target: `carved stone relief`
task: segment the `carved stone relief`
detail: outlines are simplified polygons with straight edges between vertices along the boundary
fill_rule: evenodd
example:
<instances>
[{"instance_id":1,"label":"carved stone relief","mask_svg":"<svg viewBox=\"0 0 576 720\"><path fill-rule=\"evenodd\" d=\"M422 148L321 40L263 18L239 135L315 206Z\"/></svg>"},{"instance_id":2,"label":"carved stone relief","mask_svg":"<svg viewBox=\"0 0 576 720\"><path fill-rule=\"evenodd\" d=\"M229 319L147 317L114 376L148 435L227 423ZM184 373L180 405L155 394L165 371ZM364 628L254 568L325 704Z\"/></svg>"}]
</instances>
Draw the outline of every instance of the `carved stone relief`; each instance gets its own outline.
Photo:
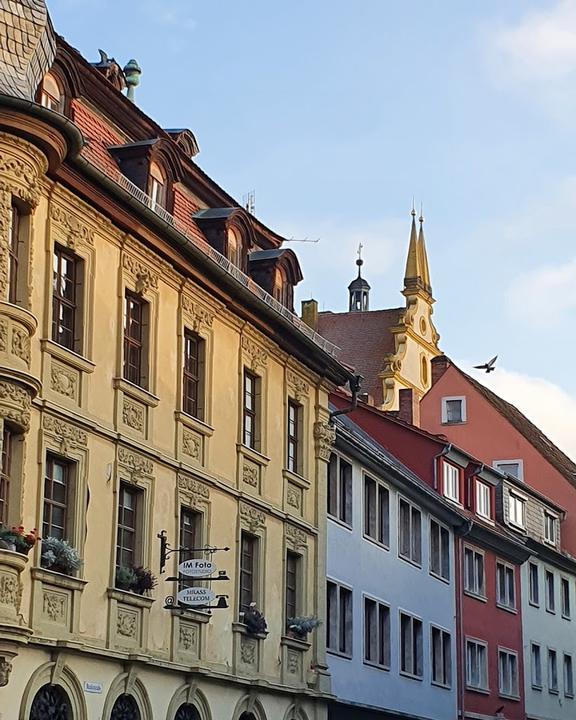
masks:
<instances>
[{"instance_id":1,"label":"carved stone relief","mask_svg":"<svg viewBox=\"0 0 576 720\"><path fill-rule=\"evenodd\" d=\"M309 384L293 371L288 369L286 373L286 380L291 393L296 401L300 402L302 398L308 396L309 392Z\"/></svg>"},{"instance_id":2,"label":"carved stone relief","mask_svg":"<svg viewBox=\"0 0 576 720\"><path fill-rule=\"evenodd\" d=\"M258 466L254 464L244 461L242 469L242 478L243 482L257 489L259 485L260 474L260 470Z\"/></svg>"},{"instance_id":3,"label":"carved stone relief","mask_svg":"<svg viewBox=\"0 0 576 720\"><path fill-rule=\"evenodd\" d=\"M123 423L128 426L139 432L144 432L145 428L145 407L139 403L135 402L125 396L123 399L122 416Z\"/></svg>"},{"instance_id":4,"label":"carved stone relief","mask_svg":"<svg viewBox=\"0 0 576 720\"><path fill-rule=\"evenodd\" d=\"M151 477L153 474L153 463L148 459L138 454L123 447L118 447L118 460L121 465L129 471L132 481L136 482L140 476L146 476Z\"/></svg>"},{"instance_id":5,"label":"carved stone relief","mask_svg":"<svg viewBox=\"0 0 576 720\"><path fill-rule=\"evenodd\" d=\"M43 616L52 622L63 624L66 620L67 600L67 596L57 593L46 591L43 592Z\"/></svg>"},{"instance_id":6,"label":"carved stone relief","mask_svg":"<svg viewBox=\"0 0 576 720\"><path fill-rule=\"evenodd\" d=\"M327 422L316 422L314 425L314 436L316 443L316 452L318 457L324 460L329 460L332 449L336 439L336 431L333 425Z\"/></svg>"},{"instance_id":7,"label":"carved stone relief","mask_svg":"<svg viewBox=\"0 0 576 720\"><path fill-rule=\"evenodd\" d=\"M137 612L125 610L118 608L117 613L117 618L116 631L119 636L130 639L136 639L138 626L138 616Z\"/></svg>"},{"instance_id":8,"label":"carved stone relief","mask_svg":"<svg viewBox=\"0 0 576 720\"><path fill-rule=\"evenodd\" d=\"M25 430L29 429L31 399L30 395L21 386L5 381L0 381L0 416L14 422Z\"/></svg>"},{"instance_id":9,"label":"carved stone relief","mask_svg":"<svg viewBox=\"0 0 576 720\"><path fill-rule=\"evenodd\" d=\"M200 461L202 453L202 438L197 434L187 429L183 429L182 444L182 452L193 459Z\"/></svg>"},{"instance_id":10,"label":"carved stone relief","mask_svg":"<svg viewBox=\"0 0 576 720\"><path fill-rule=\"evenodd\" d=\"M134 257L124 253L123 260L123 268L129 272L135 279L135 289L138 294L145 294L151 289L158 289L158 274Z\"/></svg>"},{"instance_id":11,"label":"carved stone relief","mask_svg":"<svg viewBox=\"0 0 576 720\"><path fill-rule=\"evenodd\" d=\"M288 485L287 491L287 495L286 499L288 505L298 511L302 510L301 509L302 499L302 493L301 489L296 487L292 485Z\"/></svg>"},{"instance_id":12,"label":"carved stone relief","mask_svg":"<svg viewBox=\"0 0 576 720\"><path fill-rule=\"evenodd\" d=\"M18 605L20 590L18 578L14 575L2 573L0 576L0 604L7 605L14 607Z\"/></svg>"},{"instance_id":13,"label":"carved stone relief","mask_svg":"<svg viewBox=\"0 0 576 720\"><path fill-rule=\"evenodd\" d=\"M181 621L179 627L179 647L186 652L197 653L198 645L198 626L186 623Z\"/></svg>"},{"instance_id":14,"label":"carved stone relief","mask_svg":"<svg viewBox=\"0 0 576 720\"><path fill-rule=\"evenodd\" d=\"M60 394L70 398L76 400L78 396L78 373L65 367L59 363L52 360L51 369L51 389Z\"/></svg>"},{"instance_id":15,"label":"carved stone relief","mask_svg":"<svg viewBox=\"0 0 576 720\"><path fill-rule=\"evenodd\" d=\"M307 547L307 534L302 530L292 525L285 525L285 538L287 546L288 546L295 550L301 549Z\"/></svg>"},{"instance_id":16,"label":"carved stone relief","mask_svg":"<svg viewBox=\"0 0 576 720\"><path fill-rule=\"evenodd\" d=\"M241 525L250 532L254 533L265 526L265 513L262 511L254 507L243 502L240 502L239 506Z\"/></svg>"},{"instance_id":17,"label":"carved stone relief","mask_svg":"<svg viewBox=\"0 0 576 720\"><path fill-rule=\"evenodd\" d=\"M87 433L79 428L51 415L44 415L43 423L43 427L46 432L54 437L61 444L61 453L67 454L71 448L78 447L87 447L88 439Z\"/></svg>"},{"instance_id":18,"label":"carved stone relief","mask_svg":"<svg viewBox=\"0 0 576 720\"><path fill-rule=\"evenodd\" d=\"M12 663L4 658L0 659L0 687L4 687L8 684L10 675L12 671Z\"/></svg>"},{"instance_id":19,"label":"carved stone relief","mask_svg":"<svg viewBox=\"0 0 576 720\"><path fill-rule=\"evenodd\" d=\"M13 326L12 329L12 335L11 348L12 354L18 357L25 362L29 368L30 362L30 338L26 330Z\"/></svg>"},{"instance_id":20,"label":"carved stone relief","mask_svg":"<svg viewBox=\"0 0 576 720\"><path fill-rule=\"evenodd\" d=\"M299 652L292 650L288 650L287 655L287 660L288 672L293 675L298 675L300 672L301 657Z\"/></svg>"},{"instance_id":21,"label":"carved stone relief","mask_svg":"<svg viewBox=\"0 0 576 720\"><path fill-rule=\"evenodd\" d=\"M211 327L215 315L214 311L208 308L204 305L186 295L182 295L182 308L185 314L191 323L193 331L197 332L203 327Z\"/></svg>"},{"instance_id":22,"label":"carved stone relief","mask_svg":"<svg viewBox=\"0 0 576 720\"><path fill-rule=\"evenodd\" d=\"M191 507L197 507L202 503L208 501L210 497L210 492L208 487L202 483L186 475L180 474L178 477L178 486L180 490L186 494L189 503Z\"/></svg>"},{"instance_id":23,"label":"carved stone relief","mask_svg":"<svg viewBox=\"0 0 576 720\"><path fill-rule=\"evenodd\" d=\"M248 336L242 335L241 344L243 350L250 359L251 369L256 372L267 365L268 359L268 351Z\"/></svg>"},{"instance_id":24,"label":"carved stone relief","mask_svg":"<svg viewBox=\"0 0 576 720\"><path fill-rule=\"evenodd\" d=\"M79 243L93 245L93 233L88 227L73 214L56 205L52 205L50 214L53 221L59 226L59 230L64 242L70 249L75 250Z\"/></svg>"},{"instance_id":25,"label":"carved stone relief","mask_svg":"<svg viewBox=\"0 0 576 720\"><path fill-rule=\"evenodd\" d=\"M242 636L240 646L240 658L243 663L249 665L255 665L257 661L257 639Z\"/></svg>"},{"instance_id":26,"label":"carved stone relief","mask_svg":"<svg viewBox=\"0 0 576 720\"><path fill-rule=\"evenodd\" d=\"M8 336L8 323L4 320L0 320L0 352L5 352L7 348Z\"/></svg>"}]
</instances>

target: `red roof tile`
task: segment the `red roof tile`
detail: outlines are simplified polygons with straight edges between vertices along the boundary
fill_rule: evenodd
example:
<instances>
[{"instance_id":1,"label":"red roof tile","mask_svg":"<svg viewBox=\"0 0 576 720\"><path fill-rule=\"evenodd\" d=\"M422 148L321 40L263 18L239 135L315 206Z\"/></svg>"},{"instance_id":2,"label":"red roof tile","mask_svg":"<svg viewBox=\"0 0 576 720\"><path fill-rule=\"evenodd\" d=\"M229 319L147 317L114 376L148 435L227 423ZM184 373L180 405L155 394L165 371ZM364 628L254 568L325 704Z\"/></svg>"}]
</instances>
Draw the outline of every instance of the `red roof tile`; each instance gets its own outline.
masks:
<instances>
[{"instance_id":1,"label":"red roof tile","mask_svg":"<svg viewBox=\"0 0 576 720\"><path fill-rule=\"evenodd\" d=\"M361 389L373 396L375 403L381 404L383 400L381 383L376 376L383 370L385 354L395 352L394 338L389 329L398 324L403 308L362 312L349 312L343 313L323 312L318 315L318 333L340 348L338 360L352 367L365 378Z\"/></svg>"}]
</instances>

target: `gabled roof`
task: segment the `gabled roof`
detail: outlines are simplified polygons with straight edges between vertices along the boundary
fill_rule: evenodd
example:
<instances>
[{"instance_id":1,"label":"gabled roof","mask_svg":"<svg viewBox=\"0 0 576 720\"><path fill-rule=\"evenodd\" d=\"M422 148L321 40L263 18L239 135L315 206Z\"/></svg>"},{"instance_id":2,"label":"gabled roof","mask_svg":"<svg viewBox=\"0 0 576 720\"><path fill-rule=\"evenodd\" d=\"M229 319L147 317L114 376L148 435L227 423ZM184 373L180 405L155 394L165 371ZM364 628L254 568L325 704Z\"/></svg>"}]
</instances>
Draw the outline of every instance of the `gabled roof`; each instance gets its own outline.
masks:
<instances>
[{"instance_id":1,"label":"gabled roof","mask_svg":"<svg viewBox=\"0 0 576 720\"><path fill-rule=\"evenodd\" d=\"M533 423L516 407L499 396L455 365L451 364L500 414L551 464L576 487L576 464L561 450Z\"/></svg>"},{"instance_id":2,"label":"gabled roof","mask_svg":"<svg viewBox=\"0 0 576 720\"><path fill-rule=\"evenodd\" d=\"M375 403L379 405L383 402L382 388L377 376L384 368L384 358L386 354L395 352L395 341L390 329L398 324L404 308L389 309L360 312L348 312L344 313L322 312L318 314L318 333L340 348L338 359L364 376L362 390L373 396Z\"/></svg>"}]
</instances>

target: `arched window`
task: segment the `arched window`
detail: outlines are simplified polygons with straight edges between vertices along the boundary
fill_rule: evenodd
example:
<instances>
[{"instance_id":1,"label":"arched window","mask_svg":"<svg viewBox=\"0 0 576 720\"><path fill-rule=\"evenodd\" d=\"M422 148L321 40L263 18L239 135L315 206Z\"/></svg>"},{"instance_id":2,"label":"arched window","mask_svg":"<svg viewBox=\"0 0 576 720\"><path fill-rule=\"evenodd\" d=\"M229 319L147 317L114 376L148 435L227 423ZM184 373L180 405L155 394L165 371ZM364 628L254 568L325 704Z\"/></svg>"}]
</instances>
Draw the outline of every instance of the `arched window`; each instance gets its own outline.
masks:
<instances>
[{"instance_id":1,"label":"arched window","mask_svg":"<svg viewBox=\"0 0 576 720\"><path fill-rule=\"evenodd\" d=\"M63 688L57 685L45 684L35 695L30 712L29 720L68 720L72 720L71 704L67 695Z\"/></svg>"},{"instance_id":2,"label":"arched window","mask_svg":"<svg viewBox=\"0 0 576 720\"><path fill-rule=\"evenodd\" d=\"M202 720L199 712L193 705L189 704L182 704L179 708L175 716L175 720Z\"/></svg>"},{"instance_id":3,"label":"arched window","mask_svg":"<svg viewBox=\"0 0 576 720\"><path fill-rule=\"evenodd\" d=\"M57 112L63 112L64 104L64 100L63 93L59 84L55 77L49 73L44 76L40 98L41 105Z\"/></svg>"},{"instance_id":4,"label":"arched window","mask_svg":"<svg viewBox=\"0 0 576 720\"><path fill-rule=\"evenodd\" d=\"M116 700L112 709L110 720L141 720L141 716L135 699L131 695L125 694L121 694Z\"/></svg>"},{"instance_id":5,"label":"arched window","mask_svg":"<svg viewBox=\"0 0 576 720\"><path fill-rule=\"evenodd\" d=\"M165 208L166 201L166 178L162 170L158 164L151 162L149 170L148 189L148 194L151 200L153 209L155 204Z\"/></svg>"},{"instance_id":6,"label":"arched window","mask_svg":"<svg viewBox=\"0 0 576 720\"><path fill-rule=\"evenodd\" d=\"M243 264L242 260L243 256L242 240L239 234L234 229L230 228L227 235L227 257L232 263L241 269L243 268Z\"/></svg>"}]
</instances>

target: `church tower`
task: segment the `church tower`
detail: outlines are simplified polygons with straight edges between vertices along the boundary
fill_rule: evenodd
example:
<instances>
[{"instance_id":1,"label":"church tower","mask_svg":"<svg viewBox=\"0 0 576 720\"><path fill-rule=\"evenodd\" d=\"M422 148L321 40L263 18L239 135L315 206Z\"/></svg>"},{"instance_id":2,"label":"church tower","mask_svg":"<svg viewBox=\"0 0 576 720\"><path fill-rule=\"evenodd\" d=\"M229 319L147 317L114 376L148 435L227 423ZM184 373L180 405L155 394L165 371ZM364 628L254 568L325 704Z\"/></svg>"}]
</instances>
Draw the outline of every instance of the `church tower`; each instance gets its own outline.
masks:
<instances>
[{"instance_id":1,"label":"church tower","mask_svg":"<svg viewBox=\"0 0 576 720\"><path fill-rule=\"evenodd\" d=\"M352 281L348 287L349 295L349 312L364 312L369 310L369 299L370 285L361 275L361 269L364 261L362 260L361 253L363 247L360 243L358 251L358 259L355 261L358 268L358 276Z\"/></svg>"}]
</instances>

